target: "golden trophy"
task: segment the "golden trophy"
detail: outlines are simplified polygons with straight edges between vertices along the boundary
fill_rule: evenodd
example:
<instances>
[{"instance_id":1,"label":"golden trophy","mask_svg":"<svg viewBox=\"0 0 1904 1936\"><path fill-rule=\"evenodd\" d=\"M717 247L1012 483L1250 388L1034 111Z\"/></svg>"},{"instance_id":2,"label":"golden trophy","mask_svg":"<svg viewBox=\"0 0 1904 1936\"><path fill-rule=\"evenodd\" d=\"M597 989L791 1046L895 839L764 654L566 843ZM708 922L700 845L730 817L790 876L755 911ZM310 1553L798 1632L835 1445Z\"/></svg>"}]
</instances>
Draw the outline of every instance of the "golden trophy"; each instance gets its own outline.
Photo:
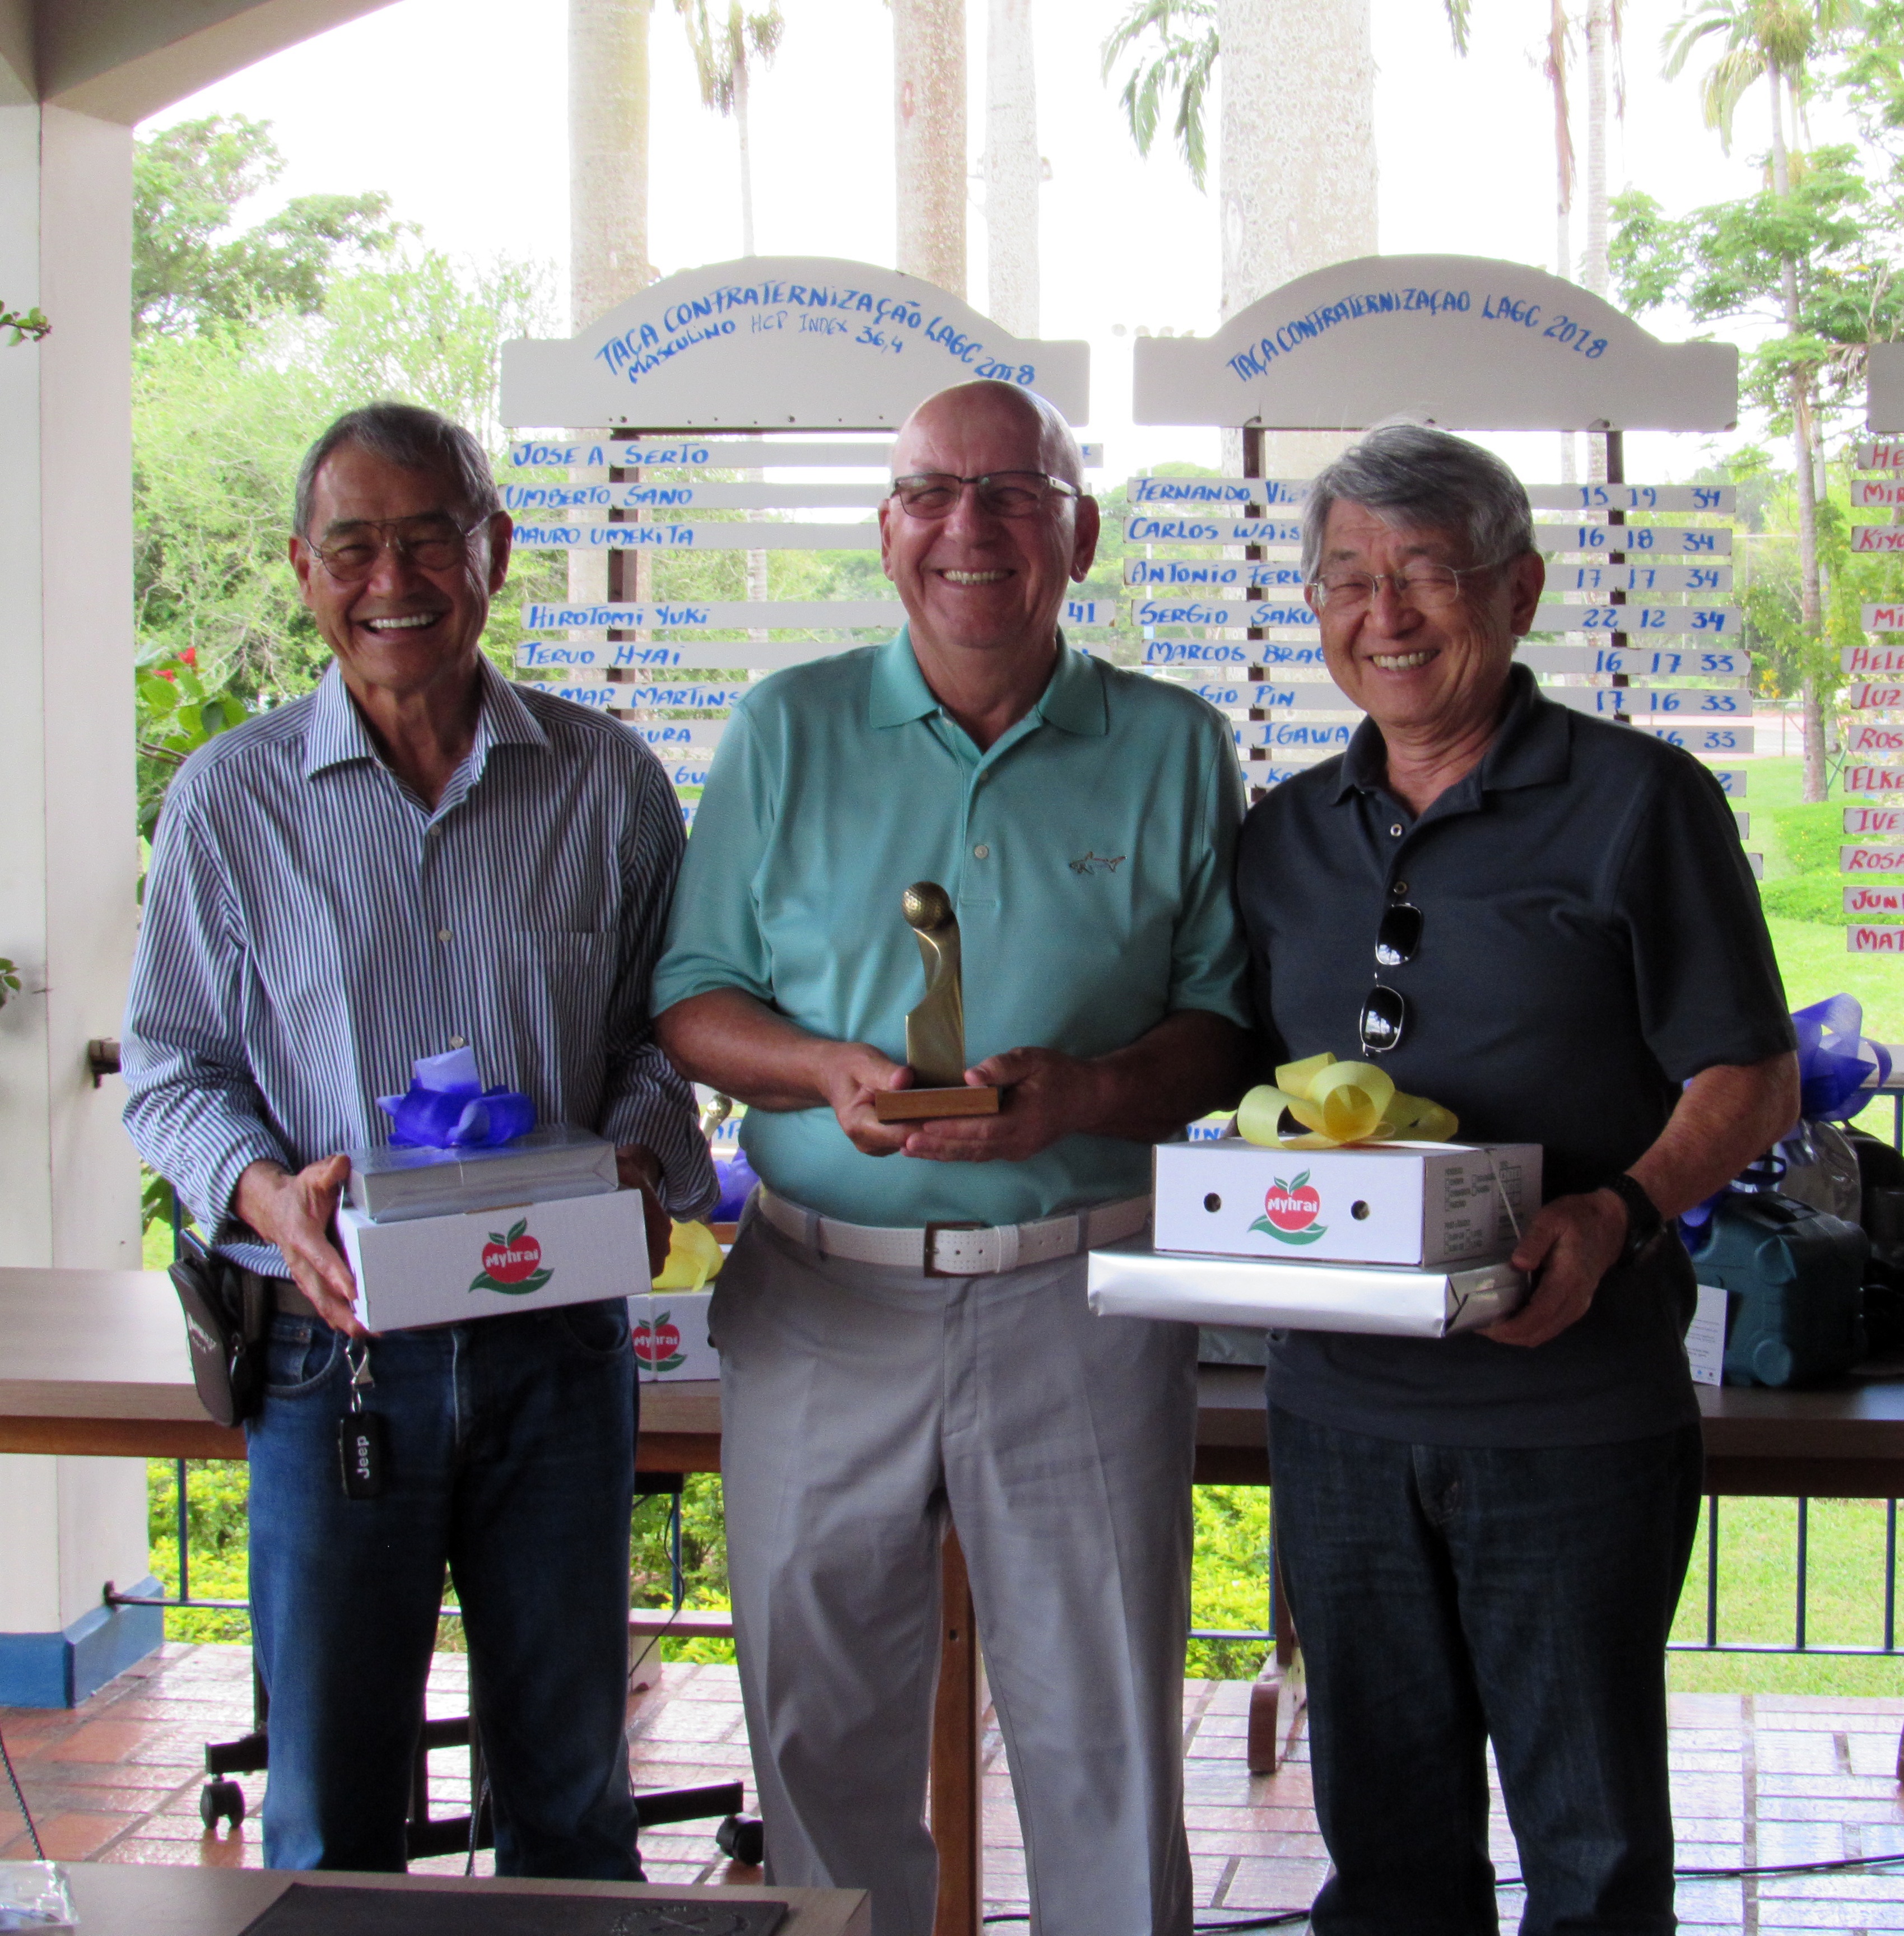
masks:
<instances>
[{"instance_id":1,"label":"golden trophy","mask_svg":"<svg viewBox=\"0 0 1904 1936\"><path fill-rule=\"evenodd\" d=\"M963 1079L966 1067L960 932L950 899L941 885L920 881L906 889L901 905L905 919L914 932L924 965L926 985L925 998L907 1015L906 1057L917 1087L878 1092L875 1098L875 1115L881 1122L905 1121L994 1114L1001 1108L999 1088L966 1085Z\"/></svg>"}]
</instances>

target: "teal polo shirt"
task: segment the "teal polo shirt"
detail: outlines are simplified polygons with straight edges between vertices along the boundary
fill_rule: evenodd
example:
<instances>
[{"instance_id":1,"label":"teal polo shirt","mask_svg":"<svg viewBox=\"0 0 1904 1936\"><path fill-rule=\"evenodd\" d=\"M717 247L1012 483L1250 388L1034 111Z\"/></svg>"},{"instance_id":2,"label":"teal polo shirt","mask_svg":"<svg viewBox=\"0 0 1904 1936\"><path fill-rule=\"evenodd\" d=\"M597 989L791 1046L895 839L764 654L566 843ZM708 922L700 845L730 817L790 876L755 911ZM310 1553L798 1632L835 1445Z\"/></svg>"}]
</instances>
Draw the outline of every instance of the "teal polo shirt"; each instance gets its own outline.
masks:
<instances>
[{"instance_id":1,"label":"teal polo shirt","mask_svg":"<svg viewBox=\"0 0 1904 1936\"><path fill-rule=\"evenodd\" d=\"M697 811L653 989L654 1012L712 990L736 988L824 1038L864 1041L903 1062L905 1015L923 996L924 969L900 899L911 882L935 880L954 899L962 933L967 1066L1012 1047L1044 1046L1089 1057L1129 1045L1173 1010L1202 1009L1249 1026L1245 960L1231 876L1244 796L1231 730L1222 715L1192 693L1061 647L1051 681L1031 712L983 753L938 703L902 631L892 640L775 673L748 693L723 735ZM1008 1224L1148 1190L1150 1150L1138 1142L1074 1134L1027 1161L958 1164L862 1154L848 1141L829 1108L748 1112L740 1136L754 1168L775 1191L827 1215L861 1224L912 1227L944 1219Z\"/></svg>"}]
</instances>

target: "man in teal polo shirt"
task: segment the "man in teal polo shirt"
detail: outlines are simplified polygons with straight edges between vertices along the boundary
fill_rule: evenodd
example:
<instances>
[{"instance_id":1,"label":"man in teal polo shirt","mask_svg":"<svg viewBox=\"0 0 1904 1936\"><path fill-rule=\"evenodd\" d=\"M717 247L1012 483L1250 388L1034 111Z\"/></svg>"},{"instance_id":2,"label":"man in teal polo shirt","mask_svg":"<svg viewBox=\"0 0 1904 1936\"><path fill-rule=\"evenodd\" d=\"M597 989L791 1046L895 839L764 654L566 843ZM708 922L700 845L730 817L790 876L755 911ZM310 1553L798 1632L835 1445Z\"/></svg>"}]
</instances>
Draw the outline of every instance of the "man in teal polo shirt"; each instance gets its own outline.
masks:
<instances>
[{"instance_id":1,"label":"man in teal polo shirt","mask_svg":"<svg viewBox=\"0 0 1904 1936\"><path fill-rule=\"evenodd\" d=\"M881 507L883 560L910 622L894 640L775 675L736 708L701 800L654 994L660 1041L682 1071L749 1104L742 1141L763 1182L717 1288L729 1561L745 1702L773 1881L872 1889L876 1936L929 1936L937 1865L923 1815L938 1637L938 1545L949 1517L970 1566L982 1645L1023 1821L1035 1936L1183 1936L1191 1925L1190 1871L1181 1812L1180 1678L1188 1610L1195 1334L1189 1328L1090 1317L1083 1253L1146 1222L1151 1145L1241 1091L1248 1014L1229 871L1243 791L1227 724L1195 695L1071 651L1056 624L1068 582L1089 570L1099 528L1075 440L1048 404L1007 384L982 383L941 392L916 410L894 445L894 489ZM908 1085L904 1021L924 984L900 895L920 879L944 886L962 930L968 1083L1005 1089L997 1115L887 1125L875 1118L875 1094Z\"/></svg>"}]
</instances>

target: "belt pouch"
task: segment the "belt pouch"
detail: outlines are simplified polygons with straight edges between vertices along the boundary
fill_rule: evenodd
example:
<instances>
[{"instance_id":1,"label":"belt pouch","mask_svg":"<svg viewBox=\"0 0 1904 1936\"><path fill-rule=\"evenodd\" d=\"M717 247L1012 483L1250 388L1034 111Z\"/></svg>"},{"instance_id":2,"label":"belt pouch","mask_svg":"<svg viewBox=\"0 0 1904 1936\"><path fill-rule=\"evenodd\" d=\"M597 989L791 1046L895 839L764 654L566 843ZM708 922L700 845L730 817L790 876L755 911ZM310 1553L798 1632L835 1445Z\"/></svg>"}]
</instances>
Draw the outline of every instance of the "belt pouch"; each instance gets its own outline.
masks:
<instances>
[{"instance_id":1,"label":"belt pouch","mask_svg":"<svg viewBox=\"0 0 1904 1936\"><path fill-rule=\"evenodd\" d=\"M264 1347L273 1307L270 1281L213 1254L190 1233L182 1233L178 1254L168 1271L184 1313L196 1393L207 1414L220 1426L233 1426L255 1414L261 1407L264 1379Z\"/></svg>"}]
</instances>

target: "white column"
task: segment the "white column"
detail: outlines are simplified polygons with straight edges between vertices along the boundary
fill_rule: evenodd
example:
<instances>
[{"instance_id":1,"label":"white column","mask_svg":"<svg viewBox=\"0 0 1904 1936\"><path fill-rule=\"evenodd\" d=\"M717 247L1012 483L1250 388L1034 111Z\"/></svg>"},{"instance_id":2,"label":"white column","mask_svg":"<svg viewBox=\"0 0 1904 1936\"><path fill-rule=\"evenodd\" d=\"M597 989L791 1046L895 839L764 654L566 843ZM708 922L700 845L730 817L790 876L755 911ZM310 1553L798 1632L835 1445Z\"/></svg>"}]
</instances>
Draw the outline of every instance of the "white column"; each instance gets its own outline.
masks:
<instances>
[{"instance_id":1,"label":"white column","mask_svg":"<svg viewBox=\"0 0 1904 1936\"><path fill-rule=\"evenodd\" d=\"M89 1039L117 1036L135 931L138 855L134 815L129 299L131 131L54 107L0 107L0 298L14 308L39 304L54 325L44 345L0 348L0 952L18 964L24 986L0 1013L0 1265L137 1269L140 1261L138 1163L119 1121L123 1085L109 1075L95 1088L86 1063ZM68 1680L124 1665L156 1639L155 1614L103 1614L100 1591L108 1578L128 1589L146 1575L145 1474L141 1461L13 1457L0 1473L0 1688L26 1658L63 1654Z\"/></svg>"}]
</instances>

